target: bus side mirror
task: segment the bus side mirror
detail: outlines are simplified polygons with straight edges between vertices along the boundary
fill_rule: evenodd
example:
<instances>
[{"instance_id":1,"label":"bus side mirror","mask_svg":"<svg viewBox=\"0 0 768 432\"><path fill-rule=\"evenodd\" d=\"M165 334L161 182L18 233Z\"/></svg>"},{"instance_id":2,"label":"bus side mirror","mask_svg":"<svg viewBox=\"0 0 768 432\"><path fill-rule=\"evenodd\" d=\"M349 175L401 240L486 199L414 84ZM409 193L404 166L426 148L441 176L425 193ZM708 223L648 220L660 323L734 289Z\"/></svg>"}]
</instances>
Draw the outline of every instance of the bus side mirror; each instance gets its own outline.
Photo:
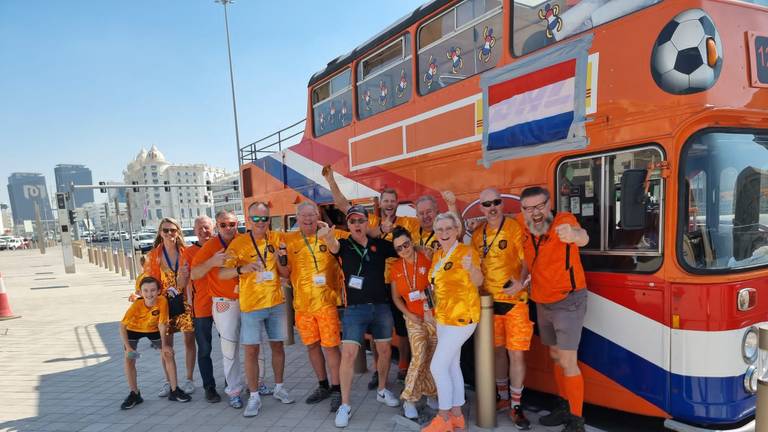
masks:
<instances>
[{"instance_id":1,"label":"bus side mirror","mask_svg":"<svg viewBox=\"0 0 768 432\"><path fill-rule=\"evenodd\" d=\"M621 228L624 230L637 230L646 228L646 201L645 184L647 173L647 169L630 169L623 172L621 178L621 191L620 214Z\"/></svg>"}]
</instances>

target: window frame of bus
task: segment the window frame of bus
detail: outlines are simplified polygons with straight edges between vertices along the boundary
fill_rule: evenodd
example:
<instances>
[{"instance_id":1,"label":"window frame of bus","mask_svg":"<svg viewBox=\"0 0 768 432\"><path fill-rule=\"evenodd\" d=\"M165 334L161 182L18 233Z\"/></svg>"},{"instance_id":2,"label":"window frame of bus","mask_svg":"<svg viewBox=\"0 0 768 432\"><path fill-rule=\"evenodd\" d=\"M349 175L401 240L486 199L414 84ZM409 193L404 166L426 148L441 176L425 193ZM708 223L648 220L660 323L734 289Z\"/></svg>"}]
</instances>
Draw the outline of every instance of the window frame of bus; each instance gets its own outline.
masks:
<instances>
[{"instance_id":1,"label":"window frame of bus","mask_svg":"<svg viewBox=\"0 0 768 432\"><path fill-rule=\"evenodd\" d=\"M664 225L666 185L665 181L662 177L659 182L659 211L657 231L657 250L644 250L615 248L609 245L609 233L610 227L608 211L610 207L609 201L613 198L610 194L608 174L610 169L608 159L613 156L645 150L653 150L658 152L660 157L659 162L668 160L665 150L657 143L645 143L613 151L590 153L562 159L558 162L555 172L555 189L551 199L555 200L554 206L560 211L566 211L570 212L570 208L564 209L560 207L559 193L561 185L560 178L561 169L569 163L582 160L601 159L599 196L597 192L598 187L593 187L599 208L599 249L580 248L580 254L595 259L602 257L613 259L620 257L643 257L653 263L652 267L641 270L637 268L638 262L635 262L635 269L617 269L614 262L599 263L593 266L587 261L582 263L587 271L625 273L650 274L657 272L662 266L664 258ZM579 220L581 215L573 215Z\"/></svg>"},{"instance_id":2,"label":"window frame of bus","mask_svg":"<svg viewBox=\"0 0 768 432\"><path fill-rule=\"evenodd\" d=\"M380 111L372 113L365 117L361 117L361 111L360 99L362 94L360 86L387 71L391 68L397 65L401 65L414 58L412 51L410 33L406 31L401 34L380 48L356 62L357 73L354 85L357 94L355 99L356 115L358 120L364 120L401 105L411 100L412 90L408 88L406 97L400 104L395 104ZM363 69L365 62L382 53L397 43L401 43L401 55L399 59L387 62L379 66L374 72L364 77ZM413 66L411 65L408 69L411 75L411 88L415 81L413 77Z\"/></svg>"},{"instance_id":3,"label":"window frame of bus","mask_svg":"<svg viewBox=\"0 0 768 432\"><path fill-rule=\"evenodd\" d=\"M499 14L503 15L504 5L504 1L500 0L499 6L457 27L457 15L455 12L460 6L472 0L464 0L441 12L419 25L416 34L416 41L415 45L416 49L416 79L414 80L417 84L419 96L427 96L473 76L494 68L496 64L480 72L474 72L464 78L455 80L444 87L434 89L423 93L421 89L420 68L419 57L421 53L434 47L456 35L461 33L466 30L473 27L479 23L495 16ZM424 28L434 21L440 19L445 15L454 11L454 27L452 31L444 35L421 48L421 33Z\"/></svg>"},{"instance_id":4,"label":"window frame of bus","mask_svg":"<svg viewBox=\"0 0 768 432\"><path fill-rule=\"evenodd\" d=\"M516 0L511 0L510 4L511 8L509 16L509 23L510 33L508 49L511 56L515 58L520 58L537 51L554 45L565 40L567 40L579 35L628 16L638 12L655 6L663 2L665 0L659 0L655 3L649 5L633 11L625 15L620 16L612 20L601 23L597 26L593 26L576 33L574 33L560 40L556 40L552 42L520 54L516 53L514 45L516 39L515 12ZM543 0L538 5L545 3Z\"/></svg>"},{"instance_id":5,"label":"window frame of bus","mask_svg":"<svg viewBox=\"0 0 768 432\"><path fill-rule=\"evenodd\" d=\"M695 140L697 140L700 136L712 133L749 134L764 134L768 135L768 129L746 128L711 127L698 130L691 134L682 147L680 153L678 180L679 184L677 201L678 211L678 219L676 222L677 232L675 238L676 253L675 254L678 264L686 271L692 274L699 275L713 275L734 274L762 270L768 267L768 262L760 265L746 266L738 268L718 268L712 269L691 267L686 261L683 255L683 236L686 232L686 226L688 214L682 211L686 203L686 198L684 194L685 171L683 161L683 156Z\"/></svg>"},{"instance_id":6,"label":"window frame of bus","mask_svg":"<svg viewBox=\"0 0 768 432\"><path fill-rule=\"evenodd\" d=\"M314 137L319 137L351 125L351 120L349 123L338 128L319 133L315 119L315 110L317 106L346 92L352 90L353 86L353 78L354 74L351 65L348 65L336 73L321 82L314 85L311 90L310 95L310 101L312 105L312 122L313 128L312 132ZM349 84L345 87L337 91L332 88L332 83L335 78L339 77L345 73L349 73ZM326 84L329 88L328 92L328 96L321 100L315 102L315 93ZM350 103L354 105L355 101L354 100Z\"/></svg>"}]
</instances>

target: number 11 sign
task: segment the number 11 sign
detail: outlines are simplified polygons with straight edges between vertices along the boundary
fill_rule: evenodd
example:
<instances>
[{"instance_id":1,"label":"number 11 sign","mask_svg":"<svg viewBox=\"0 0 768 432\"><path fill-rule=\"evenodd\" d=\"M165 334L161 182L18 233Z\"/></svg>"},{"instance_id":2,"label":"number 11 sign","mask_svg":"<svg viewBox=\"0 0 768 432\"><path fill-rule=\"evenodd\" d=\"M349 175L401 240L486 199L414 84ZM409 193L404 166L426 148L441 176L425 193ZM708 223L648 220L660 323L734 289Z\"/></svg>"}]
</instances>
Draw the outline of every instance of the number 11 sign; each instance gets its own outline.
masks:
<instances>
[{"instance_id":1,"label":"number 11 sign","mask_svg":"<svg viewBox=\"0 0 768 432\"><path fill-rule=\"evenodd\" d=\"M768 88L768 35L761 35L754 32L747 32L749 50L751 83L752 87L761 87Z\"/></svg>"}]
</instances>

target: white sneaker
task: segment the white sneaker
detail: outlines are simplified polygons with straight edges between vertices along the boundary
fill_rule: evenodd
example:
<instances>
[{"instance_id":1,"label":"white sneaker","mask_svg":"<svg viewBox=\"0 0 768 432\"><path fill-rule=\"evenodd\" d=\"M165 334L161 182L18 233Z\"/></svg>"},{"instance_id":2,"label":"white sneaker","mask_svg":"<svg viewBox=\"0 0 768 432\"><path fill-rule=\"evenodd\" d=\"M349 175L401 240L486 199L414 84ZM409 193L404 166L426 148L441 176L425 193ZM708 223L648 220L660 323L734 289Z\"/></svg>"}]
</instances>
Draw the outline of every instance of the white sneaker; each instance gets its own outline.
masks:
<instances>
[{"instance_id":1,"label":"white sneaker","mask_svg":"<svg viewBox=\"0 0 768 432\"><path fill-rule=\"evenodd\" d=\"M273 397L278 400L282 402L284 404L291 404L295 402L295 400L293 399L285 388L281 388L279 389L274 391L273 393Z\"/></svg>"},{"instance_id":2,"label":"white sneaker","mask_svg":"<svg viewBox=\"0 0 768 432\"><path fill-rule=\"evenodd\" d=\"M243 413L243 417L253 417L258 415L262 406L262 403L259 394L255 392L250 395L248 400L247 405Z\"/></svg>"},{"instance_id":3,"label":"white sneaker","mask_svg":"<svg viewBox=\"0 0 768 432\"><path fill-rule=\"evenodd\" d=\"M391 391L385 388L385 389L377 391L377 401L385 404L390 407L398 407L400 404L399 400L393 395Z\"/></svg>"},{"instance_id":4,"label":"white sneaker","mask_svg":"<svg viewBox=\"0 0 768 432\"><path fill-rule=\"evenodd\" d=\"M434 410L438 410L439 408L438 400L432 397L427 397L427 406L432 409Z\"/></svg>"},{"instance_id":5,"label":"white sneaker","mask_svg":"<svg viewBox=\"0 0 768 432\"><path fill-rule=\"evenodd\" d=\"M335 422L335 426L339 428L347 427L351 416L351 407L343 403L339 408L336 413Z\"/></svg>"},{"instance_id":6,"label":"white sneaker","mask_svg":"<svg viewBox=\"0 0 768 432\"><path fill-rule=\"evenodd\" d=\"M171 389L170 390L170 385L167 381L163 383L163 384L160 391L158 393L158 397L163 398L168 397L170 393Z\"/></svg>"},{"instance_id":7,"label":"white sneaker","mask_svg":"<svg viewBox=\"0 0 768 432\"><path fill-rule=\"evenodd\" d=\"M404 401L403 404L404 415L406 418L413 419L417 419L419 415L416 407L414 403L409 401Z\"/></svg>"},{"instance_id":8,"label":"white sneaker","mask_svg":"<svg viewBox=\"0 0 768 432\"><path fill-rule=\"evenodd\" d=\"M190 394L194 393L195 389L195 388L194 384L192 380L185 380L184 382L179 384L179 386L185 393Z\"/></svg>"}]
</instances>

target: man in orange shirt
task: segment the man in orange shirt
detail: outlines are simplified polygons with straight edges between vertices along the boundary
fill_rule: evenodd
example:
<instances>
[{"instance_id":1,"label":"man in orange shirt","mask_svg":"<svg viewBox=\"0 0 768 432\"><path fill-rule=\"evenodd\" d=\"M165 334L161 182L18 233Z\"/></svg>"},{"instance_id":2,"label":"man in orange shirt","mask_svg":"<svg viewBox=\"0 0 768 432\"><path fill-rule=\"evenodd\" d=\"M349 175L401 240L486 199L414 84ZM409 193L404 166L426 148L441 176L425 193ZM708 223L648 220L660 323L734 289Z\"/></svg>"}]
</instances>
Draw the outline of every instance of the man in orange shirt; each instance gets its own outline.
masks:
<instances>
[{"instance_id":1,"label":"man in orange shirt","mask_svg":"<svg viewBox=\"0 0 768 432\"><path fill-rule=\"evenodd\" d=\"M504 203L497 189L490 188L482 191L479 196L480 208L486 220L476 227L472 236L472 245L481 258L481 266L484 276L483 288L494 297L494 341L496 360L497 410L510 409L509 416L518 430L530 430L530 423L526 418L521 407L521 399L525 374L525 352L529 350L533 331L533 324L529 318L529 310L527 302L527 292L523 291L520 277L523 269L524 257L522 241L523 233L521 226L517 221L504 215Z\"/></svg>"},{"instance_id":2,"label":"man in orange shirt","mask_svg":"<svg viewBox=\"0 0 768 432\"><path fill-rule=\"evenodd\" d=\"M210 403L220 402L221 398L216 389L211 356L212 346L212 330L213 324L211 295L204 280L195 281L191 280L191 294L194 320L195 336L197 347L197 359L206 399ZM184 249L189 261L192 262L199 251L214 234L214 222L209 216L201 216L195 219L194 231L198 241Z\"/></svg>"},{"instance_id":3,"label":"man in orange shirt","mask_svg":"<svg viewBox=\"0 0 768 432\"><path fill-rule=\"evenodd\" d=\"M561 399L549 415L540 418L540 424L547 426L566 424L563 432L581 432L585 431L582 411L584 392L584 383L578 364L577 352L582 331L587 301L586 281L578 250L589 242L589 236L570 212L561 212L553 216L549 191L542 187L528 187L521 193L522 221L524 225L524 238L523 243L526 263L531 275L531 298L537 305L537 319L541 342L549 347L550 355L554 362L554 377Z\"/></svg>"},{"instance_id":4,"label":"man in orange shirt","mask_svg":"<svg viewBox=\"0 0 768 432\"><path fill-rule=\"evenodd\" d=\"M227 249L237 233L238 220L232 212L224 210L216 214L216 222L218 233L216 237L207 242L195 256L191 264L191 277L196 285L202 285L206 287L212 299L212 317L219 333L223 360L222 362L226 384L225 392L229 397L229 405L236 409L243 408L243 403L240 394L244 384L244 378L240 367L239 354L240 312L237 289L237 279L223 280L219 278L219 268L224 265Z\"/></svg>"}]
</instances>

